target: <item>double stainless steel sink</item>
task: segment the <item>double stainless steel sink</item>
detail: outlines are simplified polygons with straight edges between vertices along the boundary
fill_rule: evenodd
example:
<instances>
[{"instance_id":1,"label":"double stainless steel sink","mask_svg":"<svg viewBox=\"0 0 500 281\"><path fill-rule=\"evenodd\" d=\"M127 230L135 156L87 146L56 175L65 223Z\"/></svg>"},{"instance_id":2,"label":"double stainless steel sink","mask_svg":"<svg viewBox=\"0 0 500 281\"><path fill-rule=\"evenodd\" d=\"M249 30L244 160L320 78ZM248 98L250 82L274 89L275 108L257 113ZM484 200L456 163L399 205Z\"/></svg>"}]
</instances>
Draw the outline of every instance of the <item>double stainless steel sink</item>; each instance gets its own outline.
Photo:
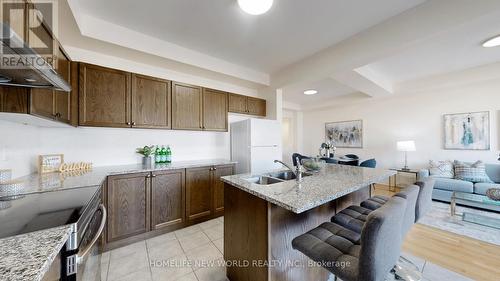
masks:
<instances>
[{"instance_id":1,"label":"double stainless steel sink","mask_svg":"<svg viewBox=\"0 0 500 281\"><path fill-rule=\"evenodd\" d=\"M261 185L270 185L278 183L296 179L296 175L291 171L281 171L283 172L279 172L262 175L260 176L250 177L245 180L249 181L249 182ZM310 173L302 172L302 177L307 177L313 175Z\"/></svg>"}]
</instances>

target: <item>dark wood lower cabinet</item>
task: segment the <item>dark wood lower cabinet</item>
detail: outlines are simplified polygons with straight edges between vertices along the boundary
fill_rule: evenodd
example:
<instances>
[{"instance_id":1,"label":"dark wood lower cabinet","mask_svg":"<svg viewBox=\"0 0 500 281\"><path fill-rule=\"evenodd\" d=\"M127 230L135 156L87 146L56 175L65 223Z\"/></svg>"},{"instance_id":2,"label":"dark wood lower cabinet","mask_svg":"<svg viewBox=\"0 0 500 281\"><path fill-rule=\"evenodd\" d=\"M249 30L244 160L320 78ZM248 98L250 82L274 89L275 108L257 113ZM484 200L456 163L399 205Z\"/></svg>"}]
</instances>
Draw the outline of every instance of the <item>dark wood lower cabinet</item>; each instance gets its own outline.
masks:
<instances>
[{"instance_id":1,"label":"dark wood lower cabinet","mask_svg":"<svg viewBox=\"0 0 500 281\"><path fill-rule=\"evenodd\" d=\"M169 227L177 225L182 225L185 221L185 170L183 169L169 171L155 172L152 174L151 209L152 210L151 217L152 222L151 225L152 230L160 229L165 227Z\"/></svg>"},{"instance_id":2,"label":"dark wood lower cabinet","mask_svg":"<svg viewBox=\"0 0 500 281\"><path fill-rule=\"evenodd\" d=\"M221 166L216 166L213 175L213 213L216 217L224 214L224 183L219 179L222 177L232 175L234 172L234 165L219 165Z\"/></svg>"},{"instance_id":3,"label":"dark wood lower cabinet","mask_svg":"<svg viewBox=\"0 0 500 281\"><path fill-rule=\"evenodd\" d=\"M193 222L208 218L212 215L212 188L211 179L213 167L211 165L206 167L194 168L186 169L186 214L187 220Z\"/></svg>"},{"instance_id":4,"label":"dark wood lower cabinet","mask_svg":"<svg viewBox=\"0 0 500 281\"><path fill-rule=\"evenodd\" d=\"M109 176L106 183L104 195L104 202L108 210L108 219L105 237L106 249L110 249L122 246L164 233L214 218L224 214L224 184L220 181L220 177L233 174L235 165L219 165L195 168L158 171L151 172Z\"/></svg>"},{"instance_id":5,"label":"dark wood lower cabinet","mask_svg":"<svg viewBox=\"0 0 500 281\"><path fill-rule=\"evenodd\" d=\"M138 173L132 174L109 176L107 184L107 207L108 211L107 234L107 241L110 242L122 239L149 231L149 219L150 213L149 208L150 202L150 192L149 179L150 173Z\"/></svg>"}]
</instances>

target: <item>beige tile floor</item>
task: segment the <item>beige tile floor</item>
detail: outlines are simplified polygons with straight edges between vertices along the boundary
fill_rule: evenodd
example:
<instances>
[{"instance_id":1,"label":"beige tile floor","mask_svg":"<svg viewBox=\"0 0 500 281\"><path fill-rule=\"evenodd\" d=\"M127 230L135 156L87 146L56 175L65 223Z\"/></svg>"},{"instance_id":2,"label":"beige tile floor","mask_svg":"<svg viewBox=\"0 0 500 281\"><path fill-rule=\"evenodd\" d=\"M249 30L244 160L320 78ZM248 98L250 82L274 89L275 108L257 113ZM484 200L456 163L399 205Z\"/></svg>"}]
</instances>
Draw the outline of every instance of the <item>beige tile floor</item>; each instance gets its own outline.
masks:
<instances>
[{"instance_id":1,"label":"beige tile floor","mask_svg":"<svg viewBox=\"0 0 500 281\"><path fill-rule=\"evenodd\" d=\"M104 253L102 257L101 268L101 281L107 281L215 281L226 280L226 272L223 263L223 217L215 219L156 237Z\"/></svg>"},{"instance_id":2,"label":"beige tile floor","mask_svg":"<svg viewBox=\"0 0 500 281\"><path fill-rule=\"evenodd\" d=\"M223 265L223 216L216 219L182 229L104 253L102 257L101 275L102 281L216 281L227 280L225 267ZM404 253L403 255L417 265L427 280L434 281L443 281L447 280L460 281L471 280L456 273L414 256Z\"/></svg>"}]
</instances>

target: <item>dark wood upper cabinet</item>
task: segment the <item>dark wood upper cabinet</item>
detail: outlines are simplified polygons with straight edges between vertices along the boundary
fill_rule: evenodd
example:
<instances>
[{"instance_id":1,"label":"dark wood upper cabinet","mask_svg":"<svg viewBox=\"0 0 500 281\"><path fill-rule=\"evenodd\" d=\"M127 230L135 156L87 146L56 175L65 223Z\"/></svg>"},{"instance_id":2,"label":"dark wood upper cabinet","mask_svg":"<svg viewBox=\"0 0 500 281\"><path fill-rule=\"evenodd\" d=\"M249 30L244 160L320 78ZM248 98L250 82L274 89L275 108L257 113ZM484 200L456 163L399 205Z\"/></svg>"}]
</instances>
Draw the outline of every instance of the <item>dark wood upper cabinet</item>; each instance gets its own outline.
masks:
<instances>
[{"instance_id":1,"label":"dark wood upper cabinet","mask_svg":"<svg viewBox=\"0 0 500 281\"><path fill-rule=\"evenodd\" d=\"M250 97L248 97L247 100L247 110L248 114L256 115L261 116L266 116L266 101L267 100Z\"/></svg>"},{"instance_id":2,"label":"dark wood upper cabinet","mask_svg":"<svg viewBox=\"0 0 500 281\"><path fill-rule=\"evenodd\" d=\"M202 130L203 125L202 122L202 102L202 88L197 86L179 83L177 82L172 82L172 129L198 130Z\"/></svg>"},{"instance_id":3,"label":"dark wood upper cabinet","mask_svg":"<svg viewBox=\"0 0 500 281\"><path fill-rule=\"evenodd\" d=\"M71 93L59 91L54 91L55 107L55 116L58 121L66 123L70 123L72 118L72 114L76 114L76 112L72 112L71 107L71 101L72 95L79 90L77 89L72 89ZM56 70L61 77L72 86L71 71L71 62L69 58L65 53L61 46L57 43L56 54Z\"/></svg>"},{"instance_id":4,"label":"dark wood upper cabinet","mask_svg":"<svg viewBox=\"0 0 500 281\"><path fill-rule=\"evenodd\" d=\"M203 88L203 130L220 131L228 131L228 97L226 92Z\"/></svg>"},{"instance_id":5,"label":"dark wood upper cabinet","mask_svg":"<svg viewBox=\"0 0 500 281\"><path fill-rule=\"evenodd\" d=\"M229 112L239 113L244 114L248 114L260 116L266 116L266 100L262 99L235 94L229 94Z\"/></svg>"},{"instance_id":6,"label":"dark wood upper cabinet","mask_svg":"<svg viewBox=\"0 0 500 281\"><path fill-rule=\"evenodd\" d=\"M28 113L28 109L29 89L27 88L8 86L0 86L0 112L21 113Z\"/></svg>"},{"instance_id":7,"label":"dark wood upper cabinet","mask_svg":"<svg viewBox=\"0 0 500 281\"><path fill-rule=\"evenodd\" d=\"M37 88L32 88L30 91L30 114L38 116L45 117L51 119L55 119L56 115L55 114L55 106L54 91L49 89Z\"/></svg>"},{"instance_id":8,"label":"dark wood upper cabinet","mask_svg":"<svg viewBox=\"0 0 500 281\"><path fill-rule=\"evenodd\" d=\"M35 10L35 4L29 3L27 5L28 9L27 14L29 23L26 27L27 42L30 47L38 54L44 58L50 64L54 67L56 67L57 63L53 58L56 53L56 40L52 33L48 23L43 20L43 15L40 14L36 8Z\"/></svg>"},{"instance_id":9,"label":"dark wood upper cabinet","mask_svg":"<svg viewBox=\"0 0 500 281\"><path fill-rule=\"evenodd\" d=\"M212 215L212 166L208 167L192 168L186 170L186 217L188 222L199 221L209 217Z\"/></svg>"},{"instance_id":10,"label":"dark wood upper cabinet","mask_svg":"<svg viewBox=\"0 0 500 281\"><path fill-rule=\"evenodd\" d=\"M55 68L57 63L53 60L55 52L55 40L47 24L46 24L34 8L34 4L28 2L27 7L28 24L26 28L26 40L29 46L33 49ZM30 114L31 114L51 119L56 119L55 98L54 90L38 88L32 88L30 98Z\"/></svg>"},{"instance_id":11,"label":"dark wood upper cabinet","mask_svg":"<svg viewBox=\"0 0 500 281\"><path fill-rule=\"evenodd\" d=\"M171 128L171 102L170 81L136 74L132 74L131 117L132 123L132 127L145 128Z\"/></svg>"},{"instance_id":12,"label":"dark wood upper cabinet","mask_svg":"<svg viewBox=\"0 0 500 281\"><path fill-rule=\"evenodd\" d=\"M159 172L153 172L152 176L151 205L152 214L151 226L152 230L178 225L181 226L185 221L185 169L180 169L178 170L165 171Z\"/></svg>"},{"instance_id":13,"label":"dark wood upper cabinet","mask_svg":"<svg viewBox=\"0 0 500 281\"><path fill-rule=\"evenodd\" d=\"M107 183L107 192L106 196L107 200L108 217L107 228L107 241L110 242L126 238L149 231L150 215L149 207L150 201L150 186L149 181L150 177L150 173L139 173L132 174L109 176Z\"/></svg>"},{"instance_id":14,"label":"dark wood upper cabinet","mask_svg":"<svg viewBox=\"0 0 500 281\"><path fill-rule=\"evenodd\" d=\"M242 95L234 94L229 94L229 112L239 113L246 114L247 112L247 97Z\"/></svg>"},{"instance_id":15,"label":"dark wood upper cabinet","mask_svg":"<svg viewBox=\"0 0 500 281\"><path fill-rule=\"evenodd\" d=\"M223 215L224 211L224 183L219 178L226 176L233 175L234 171L234 165L219 165L214 168L213 179L212 178L213 184L213 212L215 216Z\"/></svg>"},{"instance_id":16,"label":"dark wood upper cabinet","mask_svg":"<svg viewBox=\"0 0 500 281\"><path fill-rule=\"evenodd\" d=\"M88 64L81 63L79 71L79 125L86 126L121 127L131 127L130 115L131 93L130 88L131 78L131 74L127 72Z\"/></svg>"}]
</instances>

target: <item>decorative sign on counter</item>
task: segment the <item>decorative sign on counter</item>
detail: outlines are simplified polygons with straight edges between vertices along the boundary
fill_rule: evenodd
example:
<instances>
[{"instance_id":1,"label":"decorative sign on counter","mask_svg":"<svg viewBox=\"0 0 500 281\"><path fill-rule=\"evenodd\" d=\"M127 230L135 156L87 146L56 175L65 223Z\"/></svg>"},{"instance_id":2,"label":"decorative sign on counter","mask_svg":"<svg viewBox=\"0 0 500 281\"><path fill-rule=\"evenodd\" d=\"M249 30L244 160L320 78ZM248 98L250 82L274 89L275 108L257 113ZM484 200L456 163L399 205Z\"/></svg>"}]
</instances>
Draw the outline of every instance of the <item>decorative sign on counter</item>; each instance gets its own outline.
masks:
<instances>
[{"instance_id":1,"label":"decorative sign on counter","mask_svg":"<svg viewBox=\"0 0 500 281\"><path fill-rule=\"evenodd\" d=\"M82 171L88 171L92 169L92 163L79 162L76 162L72 163L64 163L61 165L60 166L58 170L61 172L65 172Z\"/></svg>"},{"instance_id":2,"label":"decorative sign on counter","mask_svg":"<svg viewBox=\"0 0 500 281\"><path fill-rule=\"evenodd\" d=\"M58 172L61 166L64 162L64 155L62 154L53 154L49 155L40 155L39 158L38 165L38 169L40 174L56 172Z\"/></svg>"}]
</instances>

